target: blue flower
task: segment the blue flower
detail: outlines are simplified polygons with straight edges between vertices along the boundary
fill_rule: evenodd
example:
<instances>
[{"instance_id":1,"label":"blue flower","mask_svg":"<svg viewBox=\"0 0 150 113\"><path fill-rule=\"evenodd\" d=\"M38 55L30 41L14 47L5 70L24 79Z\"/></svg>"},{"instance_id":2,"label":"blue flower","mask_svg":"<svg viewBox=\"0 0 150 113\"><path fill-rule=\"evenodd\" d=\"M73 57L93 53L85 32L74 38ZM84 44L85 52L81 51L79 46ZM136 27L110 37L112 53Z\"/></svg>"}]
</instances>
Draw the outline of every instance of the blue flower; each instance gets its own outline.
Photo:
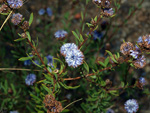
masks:
<instances>
[{"instance_id":1,"label":"blue flower","mask_svg":"<svg viewBox=\"0 0 150 113\"><path fill-rule=\"evenodd\" d=\"M23 6L23 1L21 0L7 0L7 2L10 7L10 8L17 9Z\"/></svg>"},{"instance_id":2,"label":"blue flower","mask_svg":"<svg viewBox=\"0 0 150 113\"><path fill-rule=\"evenodd\" d=\"M13 14L12 17L11 22L15 25L16 25L20 24L23 18L23 16L19 13L15 13L17 14Z\"/></svg>"},{"instance_id":3,"label":"blue flower","mask_svg":"<svg viewBox=\"0 0 150 113\"><path fill-rule=\"evenodd\" d=\"M26 60L25 62L24 60L24 65L27 66L31 65L32 62L30 60Z\"/></svg>"},{"instance_id":4,"label":"blue flower","mask_svg":"<svg viewBox=\"0 0 150 113\"><path fill-rule=\"evenodd\" d=\"M139 52L135 50L130 50L130 55L135 59L137 59L139 54Z\"/></svg>"},{"instance_id":5,"label":"blue flower","mask_svg":"<svg viewBox=\"0 0 150 113\"><path fill-rule=\"evenodd\" d=\"M44 15L45 11L45 9L41 8L38 12L39 15Z\"/></svg>"},{"instance_id":6,"label":"blue flower","mask_svg":"<svg viewBox=\"0 0 150 113\"><path fill-rule=\"evenodd\" d=\"M136 100L134 99L130 99L126 101L124 105L125 105L125 108L128 113L133 113L137 112L137 111L139 107L139 106Z\"/></svg>"},{"instance_id":7,"label":"blue flower","mask_svg":"<svg viewBox=\"0 0 150 113\"><path fill-rule=\"evenodd\" d=\"M49 6L46 10L46 11L48 15L48 16L52 16L53 15L52 10Z\"/></svg>"},{"instance_id":8,"label":"blue flower","mask_svg":"<svg viewBox=\"0 0 150 113\"><path fill-rule=\"evenodd\" d=\"M139 80L139 82L143 87L146 83L146 81L144 77L140 77Z\"/></svg>"},{"instance_id":9,"label":"blue flower","mask_svg":"<svg viewBox=\"0 0 150 113\"><path fill-rule=\"evenodd\" d=\"M109 109L105 112L108 113L115 113L114 110L110 109Z\"/></svg>"},{"instance_id":10,"label":"blue flower","mask_svg":"<svg viewBox=\"0 0 150 113\"><path fill-rule=\"evenodd\" d=\"M41 65L40 64L38 60L34 60L34 63L33 64L37 65Z\"/></svg>"},{"instance_id":11,"label":"blue flower","mask_svg":"<svg viewBox=\"0 0 150 113\"><path fill-rule=\"evenodd\" d=\"M26 85L33 85L33 84L36 80L36 75L34 74L31 74L27 75L27 76L25 80Z\"/></svg>"},{"instance_id":12,"label":"blue flower","mask_svg":"<svg viewBox=\"0 0 150 113\"><path fill-rule=\"evenodd\" d=\"M138 39L137 43L143 43L143 42L141 35Z\"/></svg>"},{"instance_id":13,"label":"blue flower","mask_svg":"<svg viewBox=\"0 0 150 113\"><path fill-rule=\"evenodd\" d=\"M142 56L135 60L133 63L135 66L135 67L139 68L143 68L146 64L146 59L143 54Z\"/></svg>"},{"instance_id":14,"label":"blue flower","mask_svg":"<svg viewBox=\"0 0 150 113\"><path fill-rule=\"evenodd\" d=\"M145 36L146 38L147 39L143 40L149 44L150 44L150 35L147 35Z\"/></svg>"},{"instance_id":15,"label":"blue flower","mask_svg":"<svg viewBox=\"0 0 150 113\"><path fill-rule=\"evenodd\" d=\"M10 113L20 113L17 111L10 111Z\"/></svg>"},{"instance_id":16,"label":"blue flower","mask_svg":"<svg viewBox=\"0 0 150 113\"><path fill-rule=\"evenodd\" d=\"M78 49L77 45L73 43L67 43L63 45L60 49L60 53L65 56L67 55L65 54L69 51L71 51L75 49Z\"/></svg>"},{"instance_id":17,"label":"blue flower","mask_svg":"<svg viewBox=\"0 0 150 113\"><path fill-rule=\"evenodd\" d=\"M57 30L59 31L55 32L54 36L56 37L54 38L61 39L65 38L68 34L66 31L62 30Z\"/></svg>"},{"instance_id":18,"label":"blue flower","mask_svg":"<svg viewBox=\"0 0 150 113\"><path fill-rule=\"evenodd\" d=\"M76 68L77 67L83 63L84 57L83 53L79 50L78 49L74 49L72 50L67 52L65 59L68 64L68 66Z\"/></svg>"},{"instance_id":19,"label":"blue flower","mask_svg":"<svg viewBox=\"0 0 150 113\"><path fill-rule=\"evenodd\" d=\"M92 32L93 38L95 40L99 39L100 41L102 39L103 35L103 33L101 32L99 32L96 30Z\"/></svg>"},{"instance_id":20,"label":"blue flower","mask_svg":"<svg viewBox=\"0 0 150 113\"><path fill-rule=\"evenodd\" d=\"M104 11L105 16L112 16L114 13L113 8L105 8Z\"/></svg>"}]
</instances>

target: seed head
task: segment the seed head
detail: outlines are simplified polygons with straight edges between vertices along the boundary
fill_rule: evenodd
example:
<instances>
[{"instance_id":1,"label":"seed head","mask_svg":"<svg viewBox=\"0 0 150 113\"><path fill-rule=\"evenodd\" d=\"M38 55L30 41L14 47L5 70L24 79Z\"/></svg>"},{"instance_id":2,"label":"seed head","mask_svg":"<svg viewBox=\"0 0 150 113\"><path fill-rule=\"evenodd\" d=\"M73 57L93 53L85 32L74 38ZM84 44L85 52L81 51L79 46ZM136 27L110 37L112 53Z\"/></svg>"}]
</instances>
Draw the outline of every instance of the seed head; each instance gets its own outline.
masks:
<instances>
[{"instance_id":1,"label":"seed head","mask_svg":"<svg viewBox=\"0 0 150 113\"><path fill-rule=\"evenodd\" d=\"M29 22L28 21L24 21L22 24L21 28L25 31L29 29Z\"/></svg>"},{"instance_id":2,"label":"seed head","mask_svg":"<svg viewBox=\"0 0 150 113\"><path fill-rule=\"evenodd\" d=\"M0 13L8 13L10 10L10 8L5 4L3 4L0 8Z\"/></svg>"}]
</instances>

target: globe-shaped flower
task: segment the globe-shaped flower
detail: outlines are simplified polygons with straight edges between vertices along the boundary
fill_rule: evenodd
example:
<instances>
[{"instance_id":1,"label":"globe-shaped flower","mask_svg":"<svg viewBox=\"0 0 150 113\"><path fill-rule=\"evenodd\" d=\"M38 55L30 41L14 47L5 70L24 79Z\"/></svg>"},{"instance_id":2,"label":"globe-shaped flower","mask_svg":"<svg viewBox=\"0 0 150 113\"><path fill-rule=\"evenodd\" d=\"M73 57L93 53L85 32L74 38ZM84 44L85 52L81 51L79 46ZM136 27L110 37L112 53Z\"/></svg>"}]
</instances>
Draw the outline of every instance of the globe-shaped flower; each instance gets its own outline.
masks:
<instances>
[{"instance_id":1,"label":"globe-shaped flower","mask_svg":"<svg viewBox=\"0 0 150 113\"><path fill-rule=\"evenodd\" d=\"M146 59L143 54L142 56L136 59L133 63L135 67L139 68L143 68L146 64Z\"/></svg>"},{"instance_id":2,"label":"globe-shaped flower","mask_svg":"<svg viewBox=\"0 0 150 113\"><path fill-rule=\"evenodd\" d=\"M68 66L76 68L77 67L83 63L84 57L83 53L79 50L78 49L74 49L72 50L67 52L65 59L68 64Z\"/></svg>"},{"instance_id":3,"label":"globe-shaped flower","mask_svg":"<svg viewBox=\"0 0 150 113\"><path fill-rule=\"evenodd\" d=\"M144 86L146 83L146 81L144 77L140 77L139 80L139 84L140 82L141 86Z\"/></svg>"},{"instance_id":4,"label":"globe-shaped flower","mask_svg":"<svg viewBox=\"0 0 150 113\"><path fill-rule=\"evenodd\" d=\"M53 14L52 10L49 6L46 10L46 11L48 15L48 16L52 16Z\"/></svg>"},{"instance_id":5,"label":"globe-shaped flower","mask_svg":"<svg viewBox=\"0 0 150 113\"><path fill-rule=\"evenodd\" d=\"M128 113L136 113L139 107L139 106L136 100L134 99L130 99L126 101L124 105L125 105L125 108Z\"/></svg>"},{"instance_id":6,"label":"globe-shaped flower","mask_svg":"<svg viewBox=\"0 0 150 113\"><path fill-rule=\"evenodd\" d=\"M15 13L17 14L13 14L11 21L14 25L16 25L20 24L23 18L23 16L19 13Z\"/></svg>"},{"instance_id":7,"label":"globe-shaped flower","mask_svg":"<svg viewBox=\"0 0 150 113\"><path fill-rule=\"evenodd\" d=\"M126 42L122 44L120 48L120 51L125 55L129 55L130 54L130 50L134 50L134 48L133 44L129 42Z\"/></svg>"},{"instance_id":8,"label":"globe-shaped flower","mask_svg":"<svg viewBox=\"0 0 150 113\"><path fill-rule=\"evenodd\" d=\"M10 8L17 9L18 9L23 6L23 0L7 0L7 2L10 7Z\"/></svg>"},{"instance_id":9,"label":"globe-shaped flower","mask_svg":"<svg viewBox=\"0 0 150 113\"><path fill-rule=\"evenodd\" d=\"M60 49L60 53L65 56L67 55L65 54L69 51L72 51L74 49L78 49L77 45L73 43L67 43L63 45Z\"/></svg>"},{"instance_id":10,"label":"globe-shaped flower","mask_svg":"<svg viewBox=\"0 0 150 113\"><path fill-rule=\"evenodd\" d=\"M146 35L142 37L144 46L145 47L150 49L150 35Z\"/></svg>"},{"instance_id":11,"label":"globe-shaped flower","mask_svg":"<svg viewBox=\"0 0 150 113\"><path fill-rule=\"evenodd\" d=\"M26 85L33 85L33 84L36 80L36 75L34 74L31 74L27 75L27 76L25 80Z\"/></svg>"},{"instance_id":12,"label":"globe-shaped flower","mask_svg":"<svg viewBox=\"0 0 150 113\"><path fill-rule=\"evenodd\" d=\"M55 32L55 35L54 33L55 38L60 39L64 39L68 34L66 31L62 30L57 30L59 31Z\"/></svg>"},{"instance_id":13,"label":"globe-shaped flower","mask_svg":"<svg viewBox=\"0 0 150 113\"><path fill-rule=\"evenodd\" d=\"M41 8L38 12L39 15L44 15L45 11L45 9Z\"/></svg>"}]
</instances>

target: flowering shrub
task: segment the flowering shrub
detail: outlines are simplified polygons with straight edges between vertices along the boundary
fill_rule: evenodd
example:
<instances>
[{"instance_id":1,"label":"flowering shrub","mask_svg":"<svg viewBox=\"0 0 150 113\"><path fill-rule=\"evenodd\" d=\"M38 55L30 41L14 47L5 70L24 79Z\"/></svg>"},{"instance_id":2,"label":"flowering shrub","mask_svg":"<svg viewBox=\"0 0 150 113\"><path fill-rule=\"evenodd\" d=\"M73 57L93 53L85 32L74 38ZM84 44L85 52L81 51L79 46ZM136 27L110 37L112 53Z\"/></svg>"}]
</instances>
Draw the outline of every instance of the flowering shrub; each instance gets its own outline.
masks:
<instances>
[{"instance_id":1,"label":"flowering shrub","mask_svg":"<svg viewBox=\"0 0 150 113\"><path fill-rule=\"evenodd\" d=\"M112 23L118 14L121 7L121 0L95 0L67 1L72 4L71 12L70 10L61 17L56 10L50 7L39 8L37 11L38 16L32 16L37 13L31 13L29 19L21 12L20 8L23 8L29 1L17 0L1 0L0 11L2 23L0 29L1 44L0 55L0 67L2 77L0 80L0 112L21 113L31 112L46 113L58 113L62 112L81 113L85 112L88 113L113 113L117 112L122 113L126 112L131 113L142 112L141 98L150 94L148 87L148 79L143 75L138 76L136 72L145 70L148 63L148 55L150 51L150 36L148 33L140 36L137 40L128 41L122 40L119 45L112 46L115 41L114 35L116 35L120 28L127 24L128 21L133 17L135 12L140 8L144 0L139 0L138 6L130 9L126 19L118 26L114 26ZM93 10L87 7L93 7L95 8L93 13L97 15L92 17L88 12L88 10ZM79 8L81 3L82 11L74 16L75 11L75 7ZM58 0L58 6L59 8L62 1ZM38 26L34 26L35 22L37 22ZM74 25L80 26L74 29ZM39 15L41 19L37 19ZM110 30L112 26L114 30ZM42 18L46 19L43 22ZM44 23L44 30L42 27ZM60 19L62 24L59 23Z\"/></svg>"}]
</instances>

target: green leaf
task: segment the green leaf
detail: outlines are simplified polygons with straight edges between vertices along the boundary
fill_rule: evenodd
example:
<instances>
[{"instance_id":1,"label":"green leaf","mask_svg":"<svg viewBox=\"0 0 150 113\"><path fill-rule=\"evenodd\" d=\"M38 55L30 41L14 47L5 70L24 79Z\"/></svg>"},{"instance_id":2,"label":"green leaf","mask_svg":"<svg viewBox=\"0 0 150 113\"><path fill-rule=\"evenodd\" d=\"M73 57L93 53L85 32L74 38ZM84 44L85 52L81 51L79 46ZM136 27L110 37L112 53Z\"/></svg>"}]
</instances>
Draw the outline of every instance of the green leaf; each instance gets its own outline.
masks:
<instances>
[{"instance_id":1,"label":"green leaf","mask_svg":"<svg viewBox=\"0 0 150 113\"><path fill-rule=\"evenodd\" d=\"M33 57L23 57L17 60L21 61L25 61L31 59Z\"/></svg>"},{"instance_id":2,"label":"green leaf","mask_svg":"<svg viewBox=\"0 0 150 113\"><path fill-rule=\"evenodd\" d=\"M33 20L33 13L31 13L30 16L29 22L29 26L32 24Z\"/></svg>"},{"instance_id":3,"label":"green leaf","mask_svg":"<svg viewBox=\"0 0 150 113\"><path fill-rule=\"evenodd\" d=\"M17 95L16 94L16 90L13 84L11 84L11 87L13 91L13 96Z\"/></svg>"},{"instance_id":4,"label":"green leaf","mask_svg":"<svg viewBox=\"0 0 150 113\"><path fill-rule=\"evenodd\" d=\"M51 89L47 87L43 84L42 83L43 88L50 94L52 94L52 93Z\"/></svg>"},{"instance_id":5,"label":"green leaf","mask_svg":"<svg viewBox=\"0 0 150 113\"><path fill-rule=\"evenodd\" d=\"M107 57L104 62L105 66L106 68L109 62L109 57Z\"/></svg>"},{"instance_id":6,"label":"green leaf","mask_svg":"<svg viewBox=\"0 0 150 113\"><path fill-rule=\"evenodd\" d=\"M79 87L80 87L80 85L78 86L73 86L75 87L70 86L66 86L68 85L62 83L61 81L60 84L60 85L66 89L75 89Z\"/></svg>"},{"instance_id":7,"label":"green leaf","mask_svg":"<svg viewBox=\"0 0 150 113\"><path fill-rule=\"evenodd\" d=\"M88 64L84 61L84 67L87 71L89 74L89 68Z\"/></svg>"},{"instance_id":8,"label":"green leaf","mask_svg":"<svg viewBox=\"0 0 150 113\"><path fill-rule=\"evenodd\" d=\"M23 40L27 38L20 38L15 40L14 41L18 42Z\"/></svg>"},{"instance_id":9,"label":"green leaf","mask_svg":"<svg viewBox=\"0 0 150 113\"><path fill-rule=\"evenodd\" d=\"M79 40L80 40L76 32L72 31L73 35Z\"/></svg>"},{"instance_id":10,"label":"green leaf","mask_svg":"<svg viewBox=\"0 0 150 113\"><path fill-rule=\"evenodd\" d=\"M29 32L28 31L26 32L28 40L31 42L31 37Z\"/></svg>"}]
</instances>

